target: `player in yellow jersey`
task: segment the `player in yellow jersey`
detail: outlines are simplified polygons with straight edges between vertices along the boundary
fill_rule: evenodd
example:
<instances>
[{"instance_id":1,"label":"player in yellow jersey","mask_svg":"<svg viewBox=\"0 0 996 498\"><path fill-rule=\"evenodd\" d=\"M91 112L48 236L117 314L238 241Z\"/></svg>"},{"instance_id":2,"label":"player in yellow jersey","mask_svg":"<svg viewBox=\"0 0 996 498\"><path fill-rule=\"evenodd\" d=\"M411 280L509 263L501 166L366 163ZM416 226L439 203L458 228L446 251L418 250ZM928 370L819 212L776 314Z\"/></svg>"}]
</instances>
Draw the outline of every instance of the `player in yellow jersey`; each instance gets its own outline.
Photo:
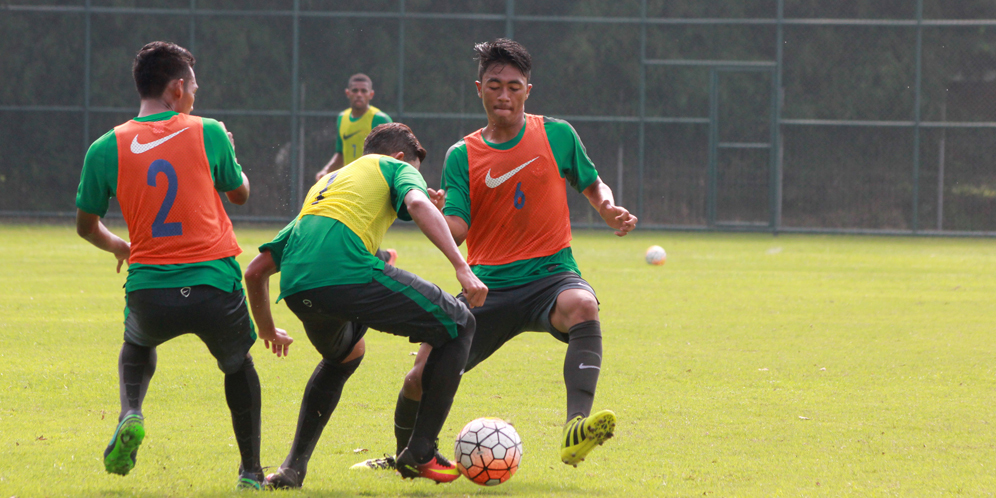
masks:
<instances>
[{"instance_id":1,"label":"player in yellow jersey","mask_svg":"<svg viewBox=\"0 0 996 498\"><path fill-rule=\"evenodd\" d=\"M375 94L371 78L364 74L359 73L350 77L345 93L350 103L350 108L343 110L337 118L337 136L335 153L330 160L315 176L316 181L330 172L334 171L364 155L363 145L366 138L373 128L383 124L392 122L391 118L376 107L369 105Z\"/></svg>"},{"instance_id":2,"label":"player in yellow jersey","mask_svg":"<svg viewBox=\"0 0 996 498\"><path fill-rule=\"evenodd\" d=\"M266 245L248 267L246 277L250 302L263 336L282 336L271 318L267 278L278 270L281 274L281 296L289 308L302 321L306 334L322 357L307 385L290 453L277 472L267 477L267 484L277 488L299 488L303 484L312 452L339 400L343 386L362 361L367 327L433 345L422 374L423 400L411 435L399 457L397 468L404 478L420 477L446 483L460 477L456 467L437 451L435 444L458 387L475 328L475 320L468 308L483 305L488 288L472 273L453 240L443 216L430 201L424 180L417 169L426 153L408 127L396 122L375 127L366 140L367 155L320 179L309 191L299 216ZM387 265L373 254L390 225L398 218L412 220L452 263L465 296L464 303L416 275ZM279 356L287 353L287 348L277 344L272 349Z\"/></svg>"}]
</instances>

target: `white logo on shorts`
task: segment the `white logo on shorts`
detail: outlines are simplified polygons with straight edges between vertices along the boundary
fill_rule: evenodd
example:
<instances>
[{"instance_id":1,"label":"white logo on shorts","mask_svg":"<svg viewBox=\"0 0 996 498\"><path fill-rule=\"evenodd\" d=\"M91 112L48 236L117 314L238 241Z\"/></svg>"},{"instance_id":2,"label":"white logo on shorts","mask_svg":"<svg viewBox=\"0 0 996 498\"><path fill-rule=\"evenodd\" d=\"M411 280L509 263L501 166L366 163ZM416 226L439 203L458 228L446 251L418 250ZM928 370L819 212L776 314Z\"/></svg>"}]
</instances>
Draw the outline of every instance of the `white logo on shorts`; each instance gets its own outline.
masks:
<instances>
[{"instance_id":1,"label":"white logo on shorts","mask_svg":"<svg viewBox=\"0 0 996 498\"><path fill-rule=\"evenodd\" d=\"M309 299L305 299L302 302L305 306L310 307L308 308L312 307L312 303Z\"/></svg>"},{"instance_id":2,"label":"white logo on shorts","mask_svg":"<svg viewBox=\"0 0 996 498\"><path fill-rule=\"evenodd\" d=\"M181 295L186 298L187 297L189 297L191 291L191 287L184 287L180 289L180 291Z\"/></svg>"}]
</instances>

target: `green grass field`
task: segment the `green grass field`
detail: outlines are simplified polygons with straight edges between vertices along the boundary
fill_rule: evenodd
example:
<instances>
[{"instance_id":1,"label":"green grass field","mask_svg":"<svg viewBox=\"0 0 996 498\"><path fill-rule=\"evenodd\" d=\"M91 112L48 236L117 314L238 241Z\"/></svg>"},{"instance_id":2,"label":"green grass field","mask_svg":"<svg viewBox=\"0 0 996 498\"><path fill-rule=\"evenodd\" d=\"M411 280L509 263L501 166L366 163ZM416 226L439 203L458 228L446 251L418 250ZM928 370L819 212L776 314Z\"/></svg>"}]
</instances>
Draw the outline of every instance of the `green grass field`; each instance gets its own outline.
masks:
<instances>
[{"instance_id":1,"label":"green grass field","mask_svg":"<svg viewBox=\"0 0 996 498\"><path fill-rule=\"evenodd\" d=\"M392 416L395 398L416 347L395 336L370 332L365 362L351 380L312 460L304 490L285 496L993 496L996 492L996 341L996 244L990 239L910 238L635 232L622 240L604 231L575 233L574 250L585 276L600 294L605 357L595 408L613 408L620 419L615 437L576 469L559 463L558 439L565 414L562 369L564 346L545 334L524 334L465 377L440 440L446 454L462 424L481 416L499 416L515 424L526 452L519 473L505 485L485 489L463 479L448 485L403 481L392 473L350 473L351 463L393 450ZM125 478L104 473L101 454L115 426L118 407L116 360L122 337L123 275L114 273L114 258L79 239L70 226L0 225L0 496L225 496L233 494L238 461L220 373L204 346L188 336L159 347L159 366L144 407L147 433L135 470ZM277 321L297 339L289 358L277 359L258 344L253 350L263 387L263 464L277 466L288 452L305 383L318 360L294 316L281 304L275 306ZM455 291L457 284L443 257L416 231L394 229L384 245L400 250L399 265ZM277 229L239 228L243 267ZM643 263L643 250L654 243L668 250L667 265L654 268Z\"/></svg>"}]
</instances>

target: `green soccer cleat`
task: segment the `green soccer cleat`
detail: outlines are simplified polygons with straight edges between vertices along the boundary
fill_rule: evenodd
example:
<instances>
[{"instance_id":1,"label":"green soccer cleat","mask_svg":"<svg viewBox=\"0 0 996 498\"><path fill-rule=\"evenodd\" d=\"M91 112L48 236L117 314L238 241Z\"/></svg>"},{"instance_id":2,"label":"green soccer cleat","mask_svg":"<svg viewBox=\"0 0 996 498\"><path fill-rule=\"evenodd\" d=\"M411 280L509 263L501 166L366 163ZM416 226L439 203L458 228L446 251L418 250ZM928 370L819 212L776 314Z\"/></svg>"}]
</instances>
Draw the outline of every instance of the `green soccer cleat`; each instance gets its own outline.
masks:
<instances>
[{"instance_id":1,"label":"green soccer cleat","mask_svg":"<svg viewBox=\"0 0 996 498\"><path fill-rule=\"evenodd\" d=\"M616 422L615 414L610 410L602 410L585 418L578 416L567 423L564 428L561 444L561 458L564 463L575 467L584 460L590 451L612 437Z\"/></svg>"},{"instance_id":2,"label":"green soccer cleat","mask_svg":"<svg viewBox=\"0 0 996 498\"><path fill-rule=\"evenodd\" d=\"M145 436L142 414L129 414L118 425L111 441L104 453L104 464L107 472L126 476L135 465L138 448Z\"/></svg>"},{"instance_id":3,"label":"green soccer cleat","mask_svg":"<svg viewBox=\"0 0 996 498\"><path fill-rule=\"evenodd\" d=\"M357 463L350 467L351 470L395 470L396 466L396 457L384 454L386 455L382 458L376 458L370 459Z\"/></svg>"},{"instance_id":4,"label":"green soccer cleat","mask_svg":"<svg viewBox=\"0 0 996 498\"><path fill-rule=\"evenodd\" d=\"M241 491L259 491L268 489L263 472L261 470L254 472L248 472L243 470L240 464L239 478L236 484L236 490Z\"/></svg>"}]
</instances>

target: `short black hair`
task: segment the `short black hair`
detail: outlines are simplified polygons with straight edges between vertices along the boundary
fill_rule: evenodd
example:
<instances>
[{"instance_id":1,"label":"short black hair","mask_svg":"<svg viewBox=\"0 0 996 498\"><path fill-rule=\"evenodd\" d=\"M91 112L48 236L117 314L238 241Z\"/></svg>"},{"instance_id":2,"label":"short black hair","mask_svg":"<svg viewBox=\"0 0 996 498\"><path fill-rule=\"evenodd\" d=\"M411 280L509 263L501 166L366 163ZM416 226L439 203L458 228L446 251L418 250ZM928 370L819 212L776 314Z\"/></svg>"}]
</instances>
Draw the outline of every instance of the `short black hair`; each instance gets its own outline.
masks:
<instances>
[{"instance_id":1,"label":"short black hair","mask_svg":"<svg viewBox=\"0 0 996 498\"><path fill-rule=\"evenodd\" d=\"M158 98L163 94L169 82L177 79L191 76L195 60L192 54L186 49L170 42L156 41L147 44L137 53L133 62L133 75L138 93L142 99Z\"/></svg>"},{"instance_id":2,"label":"short black hair","mask_svg":"<svg viewBox=\"0 0 996 498\"><path fill-rule=\"evenodd\" d=\"M370 77L363 73L358 73L351 76L348 81L347 85L353 82L366 82L370 84L371 88L373 87L372 81Z\"/></svg>"},{"instance_id":3,"label":"short black hair","mask_svg":"<svg viewBox=\"0 0 996 498\"><path fill-rule=\"evenodd\" d=\"M531 67L531 57L527 50L519 43L506 38L499 38L492 41L479 43L474 46L475 58L478 62L479 74L477 79L482 80L485 73L490 67L496 64L506 65L510 64L521 71L528 81L530 77Z\"/></svg>"},{"instance_id":4,"label":"short black hair","mask_svg":"<svg viewBox=\"0 0 996 498\"><path fill-rule=\"evenodd\" d=\"M397 122L393 122L380 125L374 128L366 138L364 142L364 154L376 154L391 155L402 151L406 160L416 157L422 162L426 158L426 152L408 125Z\"/></svg>"}]
</instances>

